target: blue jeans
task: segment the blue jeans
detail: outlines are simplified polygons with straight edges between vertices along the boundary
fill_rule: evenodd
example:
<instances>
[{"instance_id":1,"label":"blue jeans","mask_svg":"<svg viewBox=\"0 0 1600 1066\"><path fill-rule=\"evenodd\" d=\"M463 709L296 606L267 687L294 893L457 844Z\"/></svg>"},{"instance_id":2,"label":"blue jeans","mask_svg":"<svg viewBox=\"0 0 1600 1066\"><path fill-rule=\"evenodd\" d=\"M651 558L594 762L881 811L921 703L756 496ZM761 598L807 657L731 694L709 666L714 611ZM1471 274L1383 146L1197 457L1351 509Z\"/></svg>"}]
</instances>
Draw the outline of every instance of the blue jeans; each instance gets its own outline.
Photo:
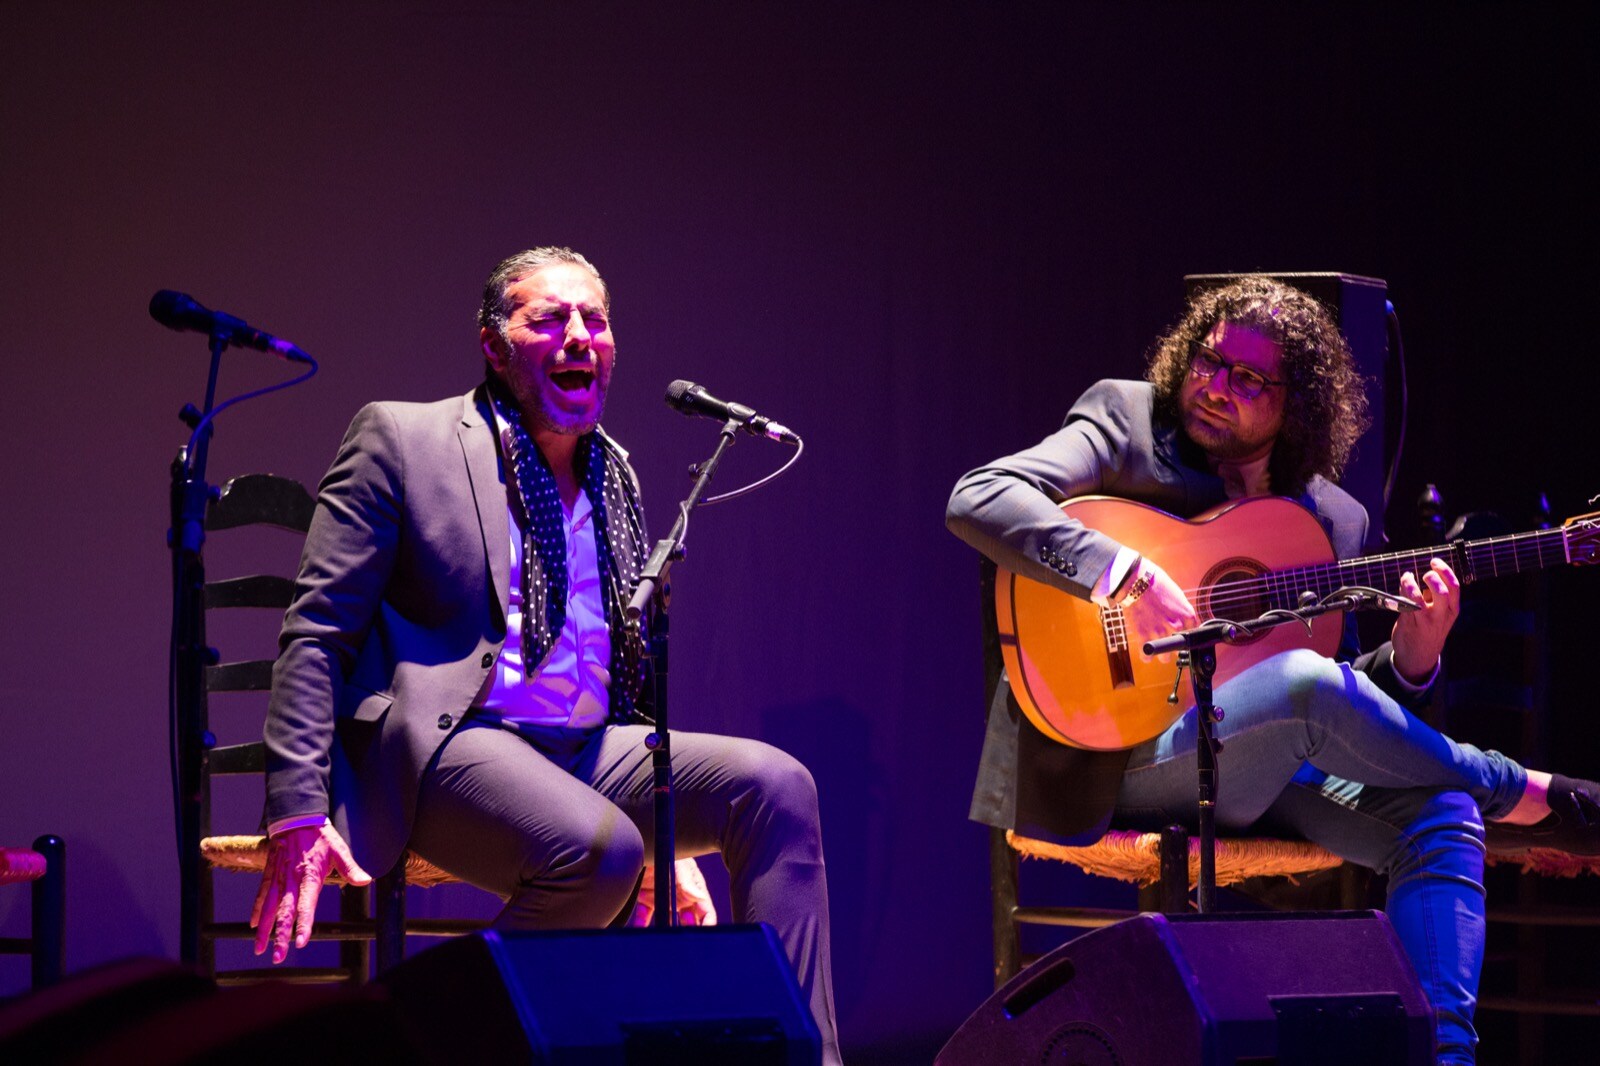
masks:
<instances>
[{"instance_id":1,"label":"blue jeans","mask_svg":"<svg viewBox=\"0 0 1600 1066\"><path fill-rule=\"evenodd\" d=\"M1421 722L1379 689L1366 675L1310 651L1291 651L1266 660L1216 688L1215 701L1226 713L1216 732L1222 740L1217 813L1219 831L1241 832L1254 825L1291 832L1388 877L1387 914L1438 1015L1437 1050L1439 1062L1472 1063L1477 1038L1471 1024L1484 948L1483 819L1504 817L1516 805L1526 785L1526 771L1504 755L1456 742ZM1134 749L1119 794L1115 824L1142 829L1195 822L1197 728L1192 710L1161 736Z\"/></svg>"}]
</instances>

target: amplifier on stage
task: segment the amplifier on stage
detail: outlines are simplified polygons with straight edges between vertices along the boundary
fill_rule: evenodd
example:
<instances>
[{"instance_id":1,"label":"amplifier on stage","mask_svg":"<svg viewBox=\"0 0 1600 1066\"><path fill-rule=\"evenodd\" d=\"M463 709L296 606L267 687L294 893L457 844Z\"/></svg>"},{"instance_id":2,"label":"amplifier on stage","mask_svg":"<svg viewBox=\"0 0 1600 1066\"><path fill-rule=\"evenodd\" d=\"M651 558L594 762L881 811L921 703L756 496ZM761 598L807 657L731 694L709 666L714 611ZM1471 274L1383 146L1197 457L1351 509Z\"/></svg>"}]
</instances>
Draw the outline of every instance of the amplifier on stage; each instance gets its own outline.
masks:
<instances>
[{"instance_id":1,"label":"amplifier on stage","mask_svg":"<svg viewBox=\"0 0 1600 1066\"><path fill-rule=\"evenodd\" d=\"M1147 1066L1293 1063L1297 1066L1421 1066L1434 1062L1434 1015L1387 919L1375 911L1302 914L1140 915L1085 935L1053 951L996 992L953 1036L936 1060L936 1066L1012 1066L1074 1063L1086 1066Z\"/></svg>"}]
</instances>

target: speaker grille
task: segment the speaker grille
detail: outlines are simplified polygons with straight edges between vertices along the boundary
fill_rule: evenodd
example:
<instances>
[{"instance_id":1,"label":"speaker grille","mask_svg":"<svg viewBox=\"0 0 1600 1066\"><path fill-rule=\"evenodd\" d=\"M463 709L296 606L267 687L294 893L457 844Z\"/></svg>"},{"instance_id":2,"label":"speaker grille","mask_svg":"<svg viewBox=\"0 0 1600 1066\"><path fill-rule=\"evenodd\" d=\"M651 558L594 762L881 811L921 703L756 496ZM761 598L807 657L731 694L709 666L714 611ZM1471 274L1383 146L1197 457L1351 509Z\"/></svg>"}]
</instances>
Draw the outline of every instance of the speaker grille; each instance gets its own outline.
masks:
<instances>
[{"instance_id":1,"label":"speaker grille","mask_svg":"<svg viewBox=\"0 0 1600 1066\"><path fill-rule=\"evenodd\" d=\"M1066 1025L1054 1031L1045 1042L1039 1062L1040 1066L1123 1066L1124 1059L1117 1051L1109 1034L1093 1024L1080 1022Z\"/></svg>"}]
</instances>

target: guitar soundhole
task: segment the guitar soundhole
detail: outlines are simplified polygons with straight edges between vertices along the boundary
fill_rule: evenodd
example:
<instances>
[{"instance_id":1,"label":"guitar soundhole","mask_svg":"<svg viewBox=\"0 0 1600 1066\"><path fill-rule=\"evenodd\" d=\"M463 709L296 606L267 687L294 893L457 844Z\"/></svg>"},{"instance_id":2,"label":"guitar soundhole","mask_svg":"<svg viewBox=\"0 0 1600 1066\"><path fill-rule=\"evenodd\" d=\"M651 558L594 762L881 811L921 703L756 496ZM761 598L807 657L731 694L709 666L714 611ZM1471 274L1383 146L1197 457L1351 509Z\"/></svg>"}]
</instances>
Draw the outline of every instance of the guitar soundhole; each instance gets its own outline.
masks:
<instances>
[{"instance_id":1,"label":"guitar soundhole","mask_svg":"<svg viewBox=\"0 0 1600 1066\"><path fill-rule=\"evenodd\" d=\"M1224 560L1214 565L1204 576L1194 606L1203 620L1222 618L1234 621L1246 621L1257 617L1273 606L1269 601L1266 585L1260 578L1268 572L1265 567L1251 559L1237 557ZM1239 643L1248 643L1261 638L1256 637Z\"/></svg>"}]
</instances>

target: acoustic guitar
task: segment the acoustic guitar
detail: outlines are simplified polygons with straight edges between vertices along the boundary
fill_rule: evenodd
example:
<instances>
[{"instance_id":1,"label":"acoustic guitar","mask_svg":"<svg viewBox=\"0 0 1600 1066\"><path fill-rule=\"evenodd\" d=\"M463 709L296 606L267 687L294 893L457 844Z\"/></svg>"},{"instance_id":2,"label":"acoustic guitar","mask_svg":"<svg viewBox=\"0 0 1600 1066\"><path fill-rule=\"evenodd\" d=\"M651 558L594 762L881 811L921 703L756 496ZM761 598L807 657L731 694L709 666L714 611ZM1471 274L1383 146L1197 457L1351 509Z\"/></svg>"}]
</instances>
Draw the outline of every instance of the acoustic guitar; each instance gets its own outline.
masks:
<instances>
[{"instance_id":1,"label":"acoustic guitar","mask_svg":"<svg viewBox=\"0 0 1600 1066\"><path fill-rule=\"evenodd\" d=\"M1565 563L1595 563L1600 546L1600 512L1569 519L1562 527L1338 561L1320 522L1298 503L1281 497L1257 497L1230 502L1187 521L1130 500L1090 496L1063 502L1063 513L1146 555L1182 587L1202 620L1247 621L1269 610L1301 606L1307 593L1319 599L1345 586L1365 586L1398 593L1401 574L1425 572L1433 556L1447 560L1463 583ZM1098 607L1091 602L1001 568L996 580L996 605L1002 652L1013 692L1025 714L1042 733L1064 744L1094 750L1121 750L1159 735L1188 709L1190 693L1180 690L1177 702L1168 701L1179 678L1173 662L1147 661L1130 642L1120 606ZM1215 682L1219 685L1270 656L1301 646L1332 656L1338 648L1344 613L1335 611L1313 620L1310 628L1285 624L1244 642L1219 649Z\"/></svg>"}]
</instances>

